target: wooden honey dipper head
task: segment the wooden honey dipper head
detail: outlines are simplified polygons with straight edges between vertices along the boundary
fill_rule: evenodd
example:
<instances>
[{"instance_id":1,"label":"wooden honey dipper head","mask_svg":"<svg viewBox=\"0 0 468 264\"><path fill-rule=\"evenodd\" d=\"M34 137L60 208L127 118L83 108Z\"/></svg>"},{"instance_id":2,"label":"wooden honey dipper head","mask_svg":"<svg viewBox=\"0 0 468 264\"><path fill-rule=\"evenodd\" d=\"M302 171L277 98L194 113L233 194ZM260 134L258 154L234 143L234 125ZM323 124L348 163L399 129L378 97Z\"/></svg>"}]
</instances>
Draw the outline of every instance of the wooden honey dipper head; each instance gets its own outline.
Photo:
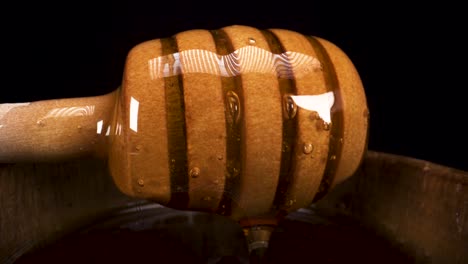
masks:
<instances>
[{"instance_id":1,"label":"wooden honey dipper head","mask_svg":"<svg viewBox=\"0 0 468 264\"><path fill-rule=\"evenodd\" d=\"M335 185L353 174L359 166L367 147L369 114L364 89L355 67L342 50L326 40L283 29L260 30L252 27L236 25L216 30L192 30L179 33L171 37L147 41L133 48L128 54L121 87L105 96L51 100L28 103L0 105L0 162L37 161L52 161L91 155L108 159L110 173L119 189L129 196L151 200L173 208L215 212L237 220L255 217L267 219L305 206L322 197Z\"/></svg>"}]
</instances>

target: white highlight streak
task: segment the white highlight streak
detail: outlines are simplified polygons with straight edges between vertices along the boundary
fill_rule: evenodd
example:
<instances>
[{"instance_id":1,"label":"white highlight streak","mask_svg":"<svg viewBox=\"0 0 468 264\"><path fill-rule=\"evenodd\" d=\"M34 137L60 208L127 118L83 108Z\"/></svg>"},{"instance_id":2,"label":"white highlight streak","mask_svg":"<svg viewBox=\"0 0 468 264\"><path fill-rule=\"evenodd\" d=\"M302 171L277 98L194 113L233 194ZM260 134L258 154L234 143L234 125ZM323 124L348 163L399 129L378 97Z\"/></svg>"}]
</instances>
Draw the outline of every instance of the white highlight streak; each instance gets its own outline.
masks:
<instances>
[{"instance_id":1,"label":"white highlight streak","mask_svg":"<svg viewBox=\"0 0 468 264\"><path fill-rule=\"evenodd\" d=\"M307 95L291 96L297 106L311 111L316 111L325 123L331 123L331 109L334 103L335 98L333 92L327 92L327 93L316 95Z\"/></svg>"},{"instance_id":2,"label":"white highlight streak","mask_svg":"<svg viewBox=\"0 0 468 264\"><path fill-rule=\"evenodd\" d=\"M103 120L101 120L97 122L97 134L101 134L102 130L103 122Z\"/></svg>"},{"instance_id":3,"label":"white highlight streak","mask_svg":"<svg viewBox=\"0 0 468 264\"><path fill-rule=\"evenodd\" d=\"M137 132L138 128L138 117L139 105L139 101L137 100L133 97L131 97L130 106L130 113L129 126L132 131Z\"/></svg>"}]
</instances>

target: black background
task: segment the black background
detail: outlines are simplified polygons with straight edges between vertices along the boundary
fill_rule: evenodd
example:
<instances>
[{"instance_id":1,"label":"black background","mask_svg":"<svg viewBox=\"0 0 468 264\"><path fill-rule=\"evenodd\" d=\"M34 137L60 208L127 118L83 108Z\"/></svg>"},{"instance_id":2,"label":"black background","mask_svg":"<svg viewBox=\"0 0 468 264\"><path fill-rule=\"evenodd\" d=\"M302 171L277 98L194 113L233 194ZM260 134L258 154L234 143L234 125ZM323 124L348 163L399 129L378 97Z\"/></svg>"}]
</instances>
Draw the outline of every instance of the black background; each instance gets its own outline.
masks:
<instances>
[{"instance_id":1,"label":"black background","mask_svg":"<svg viewBox=\"0 0 468 264\"><path fill-rule=\"evenodd\" d=\"M408 2L358 1L324 1L243 2L225 1L212 2L150 1L107 2L65 1L57 3L31 3L15 2L14 6L2 7L2 76L4 81L0 90L0 103L26 102L37 100L100 95L112 91L119 86L127 53L134 45L150 39L166 37L185 30L196 29L215 29L235 24L239 24L262 28L284 28L324 38L334 43L346 52L354 63L363 81L371 114L369 149L419 158L468 171L466 122L467 116L465 93L467 86L464 79L466 74L465 49L462 39L466 33L461 6L454 6L448 2L416 5Z\"/></svg>"}]
</instances>

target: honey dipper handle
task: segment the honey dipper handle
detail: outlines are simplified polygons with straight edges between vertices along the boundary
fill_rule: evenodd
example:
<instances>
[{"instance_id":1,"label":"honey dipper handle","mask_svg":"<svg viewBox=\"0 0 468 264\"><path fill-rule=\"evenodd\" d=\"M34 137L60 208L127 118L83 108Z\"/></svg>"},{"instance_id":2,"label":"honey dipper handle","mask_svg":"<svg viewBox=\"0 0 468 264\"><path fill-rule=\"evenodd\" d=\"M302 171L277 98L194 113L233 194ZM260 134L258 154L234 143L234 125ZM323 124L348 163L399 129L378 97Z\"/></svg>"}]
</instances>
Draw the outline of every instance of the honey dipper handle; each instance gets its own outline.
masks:
<instances>
[{"instance_id":1,"label":"honey dipper handle","mask_svg":"<svg viewBox=\"0 0 468 264\"><path fill-rule=\"evenodd\" d=\"M107 155L106 150L107 139L111 131L112 114L115 103L116 91L108 94L94 97L73 98L46 100L26 103L0 104L0 163L29 162L43 162L56 161L92 155L103 156Z\"/></svg>"}]
</instances>

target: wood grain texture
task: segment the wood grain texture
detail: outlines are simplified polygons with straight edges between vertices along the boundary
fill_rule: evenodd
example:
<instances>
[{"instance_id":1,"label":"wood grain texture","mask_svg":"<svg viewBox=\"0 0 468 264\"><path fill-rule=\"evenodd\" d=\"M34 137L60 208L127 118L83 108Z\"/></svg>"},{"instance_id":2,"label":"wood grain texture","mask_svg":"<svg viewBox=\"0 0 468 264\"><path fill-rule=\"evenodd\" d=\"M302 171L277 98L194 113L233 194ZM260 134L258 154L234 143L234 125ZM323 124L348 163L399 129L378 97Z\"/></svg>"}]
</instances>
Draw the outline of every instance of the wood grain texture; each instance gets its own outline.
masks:
<instances>
[{"instance_id":1,"label":"wood grain texture","mask_svg":"<svg viewBox=\"0 0 468 264\"><path fill-rule=\"evenodd\" d=\"M361 168L352 176L332 189L328 195L308 209L319 215L330 217L342 214L353 217L361 225L374 234L381 236L420 263L428 263L443 264L448 263L463 264L468 260L466 245L468 241L468 173L421 160L368 150ZM115 219L115 212L128 207L133 207L137 210L142 201L125 196L116 188L104 162L91 159L82 159L59 163L0 164L0 245L0 262L9 264L25 253L42 246L46 246L58 239L90 225ZM295 230L307 224L294 221ZM307 240L302 236L301 245L308 247ZM149 219L155 215L148 214Z\"/></svg>"},{"instance_id":2,"label":"wood grain texture","mask_svg":"<svg viewBox=\"0 0 468 264\"><path fill-rule=\"evenodd\" d=\"M66 162L44 163L34 163L0 164L0 263L10 263L26 252L46 245L63 236L90 224L112 211L134 204L139 201L130 198L121 193L116 187L107 171L107 164L101 160L91 159L74 159Z\"/></svg>"},{"instance_id":3,"label":"wood grain texture","mask_svg":"<svg viewBox=\"0 0 468 264\"><path fill-rule=\"evenodd\" d=\"M0 162L24 162L43 161L47 162L65 160L79 157L92 156L106 157L108 137L106 133L111 124L112 112L115 101L115 92L104 95L93 97L60 99L56 100L46 100L27 103L5 104L0 104Z\"/></svg>"},{"instance_id":4,"label":"wood grain texture","mask_svg":"<svg viewBox=\"0 0 468 264\"><path fill-rule=\"evenodd\" d=\"M389 241L403 252L415 258L418 263L453 263L460 264L468 262L468 253L466 249L468 244L468 172L463 171L418 159L381 152L369 151L357 172L351 177L336 186L331 192L315 205L329 213L331 208L341 208L341 213L351 216L368 229Z\"/></svg>"}]
</instances>

